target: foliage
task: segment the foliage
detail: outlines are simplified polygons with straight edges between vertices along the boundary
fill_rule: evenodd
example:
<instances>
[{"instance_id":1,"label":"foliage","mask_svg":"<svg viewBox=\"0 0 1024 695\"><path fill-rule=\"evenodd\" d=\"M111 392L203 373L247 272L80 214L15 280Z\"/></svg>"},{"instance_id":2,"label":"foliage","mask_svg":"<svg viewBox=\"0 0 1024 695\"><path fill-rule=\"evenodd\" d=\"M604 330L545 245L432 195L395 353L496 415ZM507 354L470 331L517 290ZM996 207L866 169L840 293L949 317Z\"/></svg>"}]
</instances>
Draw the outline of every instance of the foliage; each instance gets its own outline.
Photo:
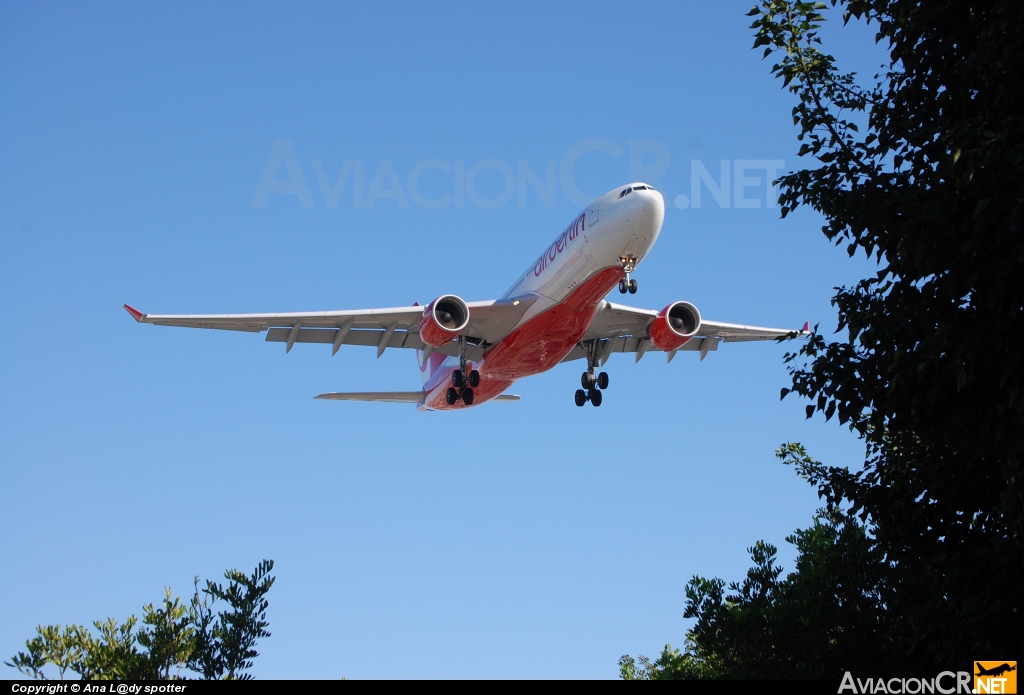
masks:
<instances>
[{"instance_id":1,"label":"foliage","mask_svg":"<svg viewBox=\"0 0 1024 695\"><path fill-rule=\"evenodd\" d=\"M824 3L763 0L754 10L755 46L779 57L772 70L799 100L792 117L800 130L801 154L814 156L818 166L787 174L780 181L782 216L804 204L825 215L824 235L853 255L859 250L879 261L878 274L838 290L833 300L846 340L829 341L816 332L796 355L789 355L794 392L811 400L806 409L850 425L868 444L868 456L862 471L820 467L814 474L822 497L849 502L849 512L869 522L895 589L887 608L903 618L890 637L911 664L935 665L1024 645L1019 568L1023 565L1024 487L1021 478L1024 449L1024 265L1024 136L1021 119L1024 108L1024 4L1011 0L967 3L942 0L925 3L907 0L831 0L843 8L843 18L871 22L889 51L889 63L870 89L857 88L854 75L840 73L833 57L818 50Z\"/></svg>"},{"instance_id":2,"label":"foliage","mask_svg":"<svg viewBox=\"0 0 1024 695\"><path fill-rule=\"evenodd\" d=\"M772 546L761 543L751 548L753 565L743 583L729 585L696 577L687 585L687 616L698 620L689 634L689 660L713 666L719 677L836 677L842 670L914 672L969 662L981 654L1024 650L1021 568L1024 564L1024 482L1021 475L1024 458L1024 182L1024 3L1008 0L969 3L946 0L829 0L844 17L873 25L890 58L869 87L858 86L856 75L841 72L819 38L827 4L792 0L763 0L751 10L756 47L777 59L771 70L798 99L791 116L799 129L800 155L814 158L813 166L789 173L777 182L783 216L804 205L824 215L826 238L878 261L877 273L835 293L841 337L830 341L817 330L796 354L787 355L793 382L790 391L811 400L805 411L847 425L865 441L867 454L862 470L823 466L793 444L779 452L815 487L826 505L811 527L789 537L800 553L795 572L781 580ZM643 662L622 672L659 678L666 668Z\"/></svg>"},{"instance_id":3,"label":"foliage","mask_svg":"<svg viewBox=\"0 0 1024 695\"><path fill-rule=\"evenodd\" d=\"M188 662L189 667L206 678L249 679L248 675L241 672L252 667L252 659L256 657L255 645L258 639L270 636L266 614L268 603L265 597L275 579L269 574L273 567L273 561L263 560L250 577L237 570L225 571L228 587L208 581L202 591L205 597L200 599L197 580L195 598L193 602L195 623L197 627L196 648ZM222 611L214 617L208 600L225 602L231 611Z\"/></svg>"},{"instance_id":4,"label":"foliage","mask_svg":"<svg viewBox=\"0 0 1024 695\"><path fill-rule=\"evenodd\" d=\"M652 662L642 654L635 660L629 655L622 656L619 661L621 680L710 680L719 677L718 671L695 652L693 643L688 638L684 652L674 649L668 643L663 649L658 659Z\"/></svg>"},{"instance_id":5,"label":"foliage","mask_svg":"<svg viewBox=\"0 0 1024 695\"><path fill-rule=\"evenodd\" d=\"M753 564L743 581L726 585L723 580L695 576L687 583L685 617L696 621L687 634L686 649L682 654L668 646L654 664L641 655L639 668L630 656L620 658L620 675L625 679L718 679L722 678L829 679L847 670L864 674L883 672L899 656L891 652L892 612L886 609L893 592L888 583L887 566L867 527L829 502L817 514L812 525L785 538L798 552L794 571L783 577L775 546L761 541L748 549ZM798 444L785 444L776 455L812 482L828 471Z\"/></svg>"},{"instance_id":6,"label":"foliage","mask_svg":"<svg viewBox=\"0 0 1024 695\"><path fill-rule=\"evenodd\" d=\"M151 604L144 605L142 624L132 615L121 625L113 618L94 622L96 634L82 626L38 626L36 637L26 641L26 651L20 652L6 664L31 677L46 679L45 667L52 666L62 680L70 670L85 679L137 680L142 679L179 679L185 667L207 679L247 679L252 677L244 671L252 667L257 639L270 636L266 619L266 595L274 581L272 560L263 560L250 576L236 570L225 571L226 586L208 581L201 591L196 577L196 593L189 604L184 604L167 589L159 608ZM213 604L227 604L227 609L213 614Z\"/></svg>"}]
</instances>

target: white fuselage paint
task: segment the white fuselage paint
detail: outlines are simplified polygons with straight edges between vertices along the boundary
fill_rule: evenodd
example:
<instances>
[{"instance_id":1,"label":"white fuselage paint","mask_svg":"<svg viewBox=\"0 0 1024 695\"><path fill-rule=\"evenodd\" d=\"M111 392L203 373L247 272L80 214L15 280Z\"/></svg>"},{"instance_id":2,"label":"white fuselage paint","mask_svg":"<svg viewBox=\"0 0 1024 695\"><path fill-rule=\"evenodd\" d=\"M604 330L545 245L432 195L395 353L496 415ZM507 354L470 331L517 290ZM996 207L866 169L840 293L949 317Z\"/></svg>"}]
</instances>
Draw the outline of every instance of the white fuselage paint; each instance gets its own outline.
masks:
<instances>
[{"instance_id":1,"label":"white fuselage paint","mask_svg":"<svg viewBox=\"0 0 1024 695\"><path fill-rule=\"evenodd\" d=\"M663 224L665 211L663 196L654 189L637 190L620 197L622 191L647 184L636 183L611 190L585 208L541 256L501 298L510 298L534 293L538 298L522 318L519 325L566 299L572 291L600 270L620 265L620 257L633 256L638 264L647 254L657 239ZM558 253L557 248L558 239L575 228L579 233ZM552 259L551 248L557 249Z\"/></svg>"}]
</instances>

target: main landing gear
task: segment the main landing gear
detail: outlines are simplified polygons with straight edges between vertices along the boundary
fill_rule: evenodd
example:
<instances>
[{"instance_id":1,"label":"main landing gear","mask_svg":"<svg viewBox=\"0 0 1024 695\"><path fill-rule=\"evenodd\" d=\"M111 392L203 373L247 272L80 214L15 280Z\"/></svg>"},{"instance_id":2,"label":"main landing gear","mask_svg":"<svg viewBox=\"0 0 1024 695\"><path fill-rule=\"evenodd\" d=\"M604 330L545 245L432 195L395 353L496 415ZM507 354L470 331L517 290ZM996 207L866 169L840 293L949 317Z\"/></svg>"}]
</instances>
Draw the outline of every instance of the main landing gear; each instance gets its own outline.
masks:
<instances>
[{"instance_id":1,"label":"main landing gear","mask_svg":"<svg viewBox=\"0 0 1024 695\"><path fill-rule=\"evenodd\" d=\"M589 400L594 407L599 407L603 400L602 391L608 388L610 378L606 372L597 373L597 355L598 341L586 341L583 346L587 353L588 363L588 370L581 375L581 388L575 392L575 404L581 408Z\"/></svg>"},{"instance_id":2,"label":"main landing gear","mask_svg":"<svg viewBox=\"0 0 1024 695\"><path fill-rule=\"evenodd\" d=\"M460 368L453 371L451 375L451 385L446 391L445 396L446 402L449 406L453 406L461 400L466 406L472 405L474 398L473 389L478 387L480 383L480 373L474 369L466 371L468 364L465 357L466 347L466 341L464 336L460 336Z\"/></svg>"},{"instance_id":3,"label":"main landing gear","mask_svg":"<svg viewBox=\"0 0 1024 695\"><path fill-rule=\"evenodd\" d=\"M602 390L607 388L608 384L608 376L606 372L602 372L596 376L590 372L584 372L581 379L584 389L578 389L575 393L575 402L577 406L581 407L589 400L593 406L597 407L601 405L603 398Z\"/></svg>"},{"instance_id":4,"label":"main landing gear","mask_svg":"<svg viewBox=\"0 0 1024 695\"><path fill-rule=\"evenodd\" d=\"M472 405L474 398L473 388L479 387L480 377L478 370L470 370L467 376L463 370L458 369L453 371L451 376L452 386L447 389L446 394L446 401L448 405L454 405L460 400L467 406Z\"/></svg>"}]
</instances>

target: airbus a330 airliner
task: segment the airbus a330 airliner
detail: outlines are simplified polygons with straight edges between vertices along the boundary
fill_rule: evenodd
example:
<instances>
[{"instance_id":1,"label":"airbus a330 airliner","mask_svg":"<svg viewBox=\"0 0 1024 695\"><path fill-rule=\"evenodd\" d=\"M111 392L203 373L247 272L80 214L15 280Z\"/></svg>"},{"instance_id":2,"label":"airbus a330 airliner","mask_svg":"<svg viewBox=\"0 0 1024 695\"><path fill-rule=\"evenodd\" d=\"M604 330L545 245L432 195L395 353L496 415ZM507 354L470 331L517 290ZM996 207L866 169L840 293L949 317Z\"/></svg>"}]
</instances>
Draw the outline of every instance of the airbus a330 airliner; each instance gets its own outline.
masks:
<instances>
[{"instance_id":1,"label":"airbus a330 airliner","mask_svg":"<svg viewBox=\"0 0 1024 695\"><path fill-rule=\"evenodd\" d=\"M426 305L366 310L267 314L171 315L145 314L125 304L125 308L139 323L267 333L266 341L285 343L287 353L296 342L332 345L332 356L345 344L376 347L378 357L388 348L415 348L423 383L421 390L400 392L324 393L318 399L416 403L421 410L457 410L490 401L516 401L520 397L504 393L517 379L541 373L564 361L586 360L587 368L575 393L575 405L602 405L602 391L610 385L607 372L597 372L614 352L634 353L637 362L649 351L662 351L670 362L678 351L696 351L702 360L724 342L767 340L806 334L808 325L799 330L757 327L705 320L694 304L678 300L658 311L623 306L603 299L616 285L621 293L636 294L638 282L630 276L651 249L663 225L665 209L662 195L648 184L634 183L604 194L578 215L500 299L468 303L452 293L443 295Z\"/></svg>"}]
</instances>

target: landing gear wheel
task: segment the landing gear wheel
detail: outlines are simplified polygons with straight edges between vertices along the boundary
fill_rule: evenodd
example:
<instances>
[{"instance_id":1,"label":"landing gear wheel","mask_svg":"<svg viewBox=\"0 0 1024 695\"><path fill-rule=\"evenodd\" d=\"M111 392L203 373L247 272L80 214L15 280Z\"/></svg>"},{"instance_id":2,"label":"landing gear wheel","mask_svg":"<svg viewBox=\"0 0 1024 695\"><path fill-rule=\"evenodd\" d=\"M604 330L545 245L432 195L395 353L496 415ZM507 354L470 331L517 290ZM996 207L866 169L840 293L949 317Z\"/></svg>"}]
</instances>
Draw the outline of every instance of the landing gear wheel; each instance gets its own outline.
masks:
<instances>
[{"instance_id":1,"label":"landing gear wheel","mask_svg":"<svg viewBox=\"0 0 1024 695\"><path fill-rule=\"evenodd\" d=\"M601 405L603 398L601 391L594 389L589 392L589 399L594 407L598 407Z\"/></svg>"},{"instance_id":2,"label":"landing gear wheel","mask_svg":"<svg viewBox=\"0 0 1024 695\"><path fill-rule=\"evenodd\" d=\"M468 383L471 388L475 388L479 386L480 380L480 376L478 370L472 370L469 374Z\"/></svg>"},{"instance_id":3,"label":"landing gear wheel","mask_svg":"<svg viewBox=\"0 0 1024 695\"><path fill-rule=\"evenodd\" d=\"M588 399L586 392L582 389L578 389L575 393L575 402L578 407L584 406Z\"/></svg>"},{"instance_id":4,"label":"landing gear wheel","mask_svg":"<svg viewBox=\"0 0 1024 695\"><path fill-rule=\"evenodd\" d=\"M445 396L446 403L451 406L456 404L459 399L459 395L457 390L453 387L449 387L446 391Z\"/></svg>"},{"instance_id":5,"label":"landing gear wheel","mask_svg":"<svg viewBox=\"0 0 1024 695\"><path fill-rule=\"evenodd\" d=\"M608 374L606 372L602 372L598 375L597 382L597 386L602 390L608 388L609 380Z\"/></svg>"},{"instance_id":6,"label":"landing gear wheel","mask_svg":"<svg viewBox=\"0 0 1024 695\"><path fill-rule=\"evenodd\" d=\"M581 386L585 389L591 389L594 384L594 379L591 373L589 371L583 373L581 377Z\"/></svg>"},{"instance_id":7,"label":"landing gear wheel","mask_svg":"<svg viewBox=\"0 0 1024 695\"><path fill-rule=\"evenodd\" d=\"M472 389L464 388L462 394L462 400L465 405L468 406L472 405L474 398L474 393Z\"/></svg>"},{"instance_id":8,"label":"landing gear wheel","mask_svg":"<svg viewBox=\"0 0 1024 695\"><path fill-rule=\"evenodd\" d=\"M619 292L624 295L628 290L628 285L625 279L619 280Z\"/></svg>"},{"instance_id":9,"label":"landing gear wheel","mask_svg":"<svg viewBox=\"0 0 1024 695\"><path fill-rule=\"evenodd\" d=\"M464 381L463 372L457 369L452 372L451 379L452 385L456 388L460 388L464 385Z\"/></svg>"},{"instance_id":10,"label":"landing gear wheel","mask_svg":"<svg viewBox=\"0 0 1024 695\"><path fill-rule=\"evenodd\" d=\"M628 282L628 292L631 294L636 294L638 287L637 280L633 279Z\"/></svg>"}]
</instances>

